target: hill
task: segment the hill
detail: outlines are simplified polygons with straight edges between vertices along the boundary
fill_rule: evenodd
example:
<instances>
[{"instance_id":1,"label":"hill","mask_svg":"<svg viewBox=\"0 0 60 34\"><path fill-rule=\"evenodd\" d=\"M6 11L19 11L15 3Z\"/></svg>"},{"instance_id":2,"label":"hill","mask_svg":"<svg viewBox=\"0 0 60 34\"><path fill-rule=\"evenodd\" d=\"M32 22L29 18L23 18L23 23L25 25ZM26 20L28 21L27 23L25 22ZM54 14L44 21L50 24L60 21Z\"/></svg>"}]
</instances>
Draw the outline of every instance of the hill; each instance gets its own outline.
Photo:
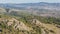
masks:
<instances>
[{"instance_id":1,"label":"hill","mask_svg":"<svg viewBox=\"0 0 60 34\"><path fill-rule=\"evenodd\" d=\"M0 34L60 34L60 10L59 6L60 8L60 3L51 3L42 2L38 3L31 3L17 4L8 4L10 3L6 4L0 4Z\"/></svg>"}]
</instances>

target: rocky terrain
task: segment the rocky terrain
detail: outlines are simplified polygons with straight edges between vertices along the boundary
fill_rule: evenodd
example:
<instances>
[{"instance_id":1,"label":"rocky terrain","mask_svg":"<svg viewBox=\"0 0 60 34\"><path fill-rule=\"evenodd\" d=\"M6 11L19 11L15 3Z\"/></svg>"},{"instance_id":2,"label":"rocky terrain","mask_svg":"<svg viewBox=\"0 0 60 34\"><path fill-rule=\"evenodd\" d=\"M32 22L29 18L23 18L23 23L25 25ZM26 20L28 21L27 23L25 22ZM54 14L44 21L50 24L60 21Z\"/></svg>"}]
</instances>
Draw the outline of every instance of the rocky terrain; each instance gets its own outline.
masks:
<instances>
[{"instance_id":1,"label":"rocky terrain","mask_svg":"<svg viewBox=\"0 0 60 34\"><path fill-rule=\"evenodd\" d=\"M41 2L39 3L33 3L19 4L0 4L0 34L60 34L60 10L59 6L60 8L60 3L49 3Z\"/></svg>"},{"instance_id":2,"label":"rocky terrain","mask_svg":"<svg viewBox=\"0 0 60 34\"><path fill-rule=\"evenodd\" d=\"M0 34L60 34L60 19L59 18L55 18L54 16L54 18L50 17L43 17L31 14L27 12L21 11L23 10L18 10L14 9L10 10L6 9L2 8L0 10ZM8 10L8 12L6 11Z\"/></svg>"}]
</instances>

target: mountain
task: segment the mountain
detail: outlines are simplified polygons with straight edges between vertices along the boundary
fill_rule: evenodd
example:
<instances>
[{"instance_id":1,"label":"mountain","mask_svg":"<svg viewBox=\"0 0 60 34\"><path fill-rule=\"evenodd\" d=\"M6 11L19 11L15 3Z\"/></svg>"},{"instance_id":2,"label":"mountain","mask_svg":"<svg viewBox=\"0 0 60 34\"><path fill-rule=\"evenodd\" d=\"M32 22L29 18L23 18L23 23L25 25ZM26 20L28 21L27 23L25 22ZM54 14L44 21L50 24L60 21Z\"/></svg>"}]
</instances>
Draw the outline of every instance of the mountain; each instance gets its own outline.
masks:
<instances>
[{"instance_id":1,"label":"mountain","mask_svg":"<svg viewBox=\"0 0 60 34\"><path fill-rule=\"evenodd\" d=\"M42 7L40 6L47 7L60 7L60 3L50 3L44 2L40 2L38 3L24 3L18 4L20 3L16 4L9 4L11 3L4 4L0 4L0 7L11 8L21 8L19 9L25 8L26 9L28 7Z\"/></svg>"},{"instance_id":2,"label":"mountain","mask_svg":"<svg viewBox=\"0 0 60 34\"><path fill-rule=\"evenodd\" d=\"M3 12L6 14L0 14L0 34L59 34L60 32L60 18L47 17L43 17L35 15L30 14L26 12L26 13L23 11L18 11L20 12L16 11L16 8L14 11L10 10L12 12ZM1 11L0 12L5 11L5 10L0 9Z\"/></svg>"},{"instance_id":3,"label":"mountain","mask_svg":"<svg viewBox=\"0 0 60 34\"><path fill-rule=\"evenodd\" d=\"M50 3L44 2L41 2L37 3L21 3L15 4L7 3L5 4L1 3L0 6L2 8L8 9L12 10L10 9L16 9L14 10L18 9L20 11L21 10L25 12L25 11L35 15L44 16L51 16L56 17L60 17L60 3Z\"/></svg>"},{"instance_id":4,"label":"mountain","mask_svg":"<svg viewBox=\"0 0 60 34\"><path fill-rule=\"evenodd\" d=\"M60 34L60 7L60 3L51 3L42 2L38 3L30 3L16 4L9 4L11 3L4 4L0 4L0 34ZM59 17L59 18L55 18L58 17Z\"/></svg>"}]
</instances>

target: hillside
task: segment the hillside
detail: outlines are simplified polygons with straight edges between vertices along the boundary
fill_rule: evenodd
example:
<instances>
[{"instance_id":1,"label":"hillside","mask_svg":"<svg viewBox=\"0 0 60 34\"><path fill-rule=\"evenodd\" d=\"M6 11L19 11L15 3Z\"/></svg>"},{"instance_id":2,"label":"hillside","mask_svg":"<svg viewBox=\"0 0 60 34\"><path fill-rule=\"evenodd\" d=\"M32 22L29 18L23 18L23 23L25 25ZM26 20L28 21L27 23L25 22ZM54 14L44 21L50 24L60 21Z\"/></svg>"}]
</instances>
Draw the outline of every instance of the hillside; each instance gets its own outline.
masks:
<instances>
[{"instance_id":1,"label":"hillside","mask_svg":"<svg viewBox=\"0 0 60 34\"><path fill-rule=\"evenodd\" d=\"M60 18L50 17L45 17L32 14L25 10L12 9L8 9L2 8L0 10L0 34L60 34Z\"/></svg>"}]
</instances>

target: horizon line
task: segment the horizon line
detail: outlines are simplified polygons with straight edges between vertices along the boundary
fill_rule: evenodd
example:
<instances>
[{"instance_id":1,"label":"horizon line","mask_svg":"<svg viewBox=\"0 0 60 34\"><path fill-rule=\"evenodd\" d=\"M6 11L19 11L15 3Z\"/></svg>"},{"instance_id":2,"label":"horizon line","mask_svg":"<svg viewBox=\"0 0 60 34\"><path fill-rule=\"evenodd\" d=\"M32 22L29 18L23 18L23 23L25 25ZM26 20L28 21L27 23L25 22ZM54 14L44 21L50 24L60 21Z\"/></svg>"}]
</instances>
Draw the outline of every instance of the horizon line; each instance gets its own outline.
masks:
<instances>
[{"instance_id":1,"label":"horizon line","mask_svg":"<svg viewBox=\"0 0 60 34\"><path fill-rule=\"evenodd\" d=\"M60 3L60 2L28 2L31 3ZM22 3L2 3L3 4L24 4ZM25 1L25 3L26 3L26 2ZM1 3L0 3L0 4L1 4Z\"/></svg>"}]
</instances>

